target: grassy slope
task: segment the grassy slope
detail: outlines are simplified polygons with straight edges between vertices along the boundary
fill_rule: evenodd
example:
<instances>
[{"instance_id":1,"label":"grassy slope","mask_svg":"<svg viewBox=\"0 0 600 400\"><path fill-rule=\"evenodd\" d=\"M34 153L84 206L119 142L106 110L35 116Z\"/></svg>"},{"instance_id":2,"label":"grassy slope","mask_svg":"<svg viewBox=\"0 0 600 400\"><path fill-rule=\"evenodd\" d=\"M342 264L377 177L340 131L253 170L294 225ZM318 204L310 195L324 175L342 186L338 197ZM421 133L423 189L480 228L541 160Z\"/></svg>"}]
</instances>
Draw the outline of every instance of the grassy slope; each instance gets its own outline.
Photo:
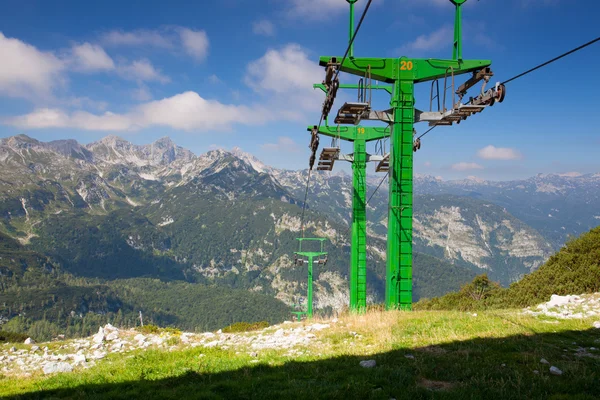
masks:
<instances>
[{"instance_id":1,"label":"grassy slope","mask_svg":"<svg viewBox=\"0 0 600 400\"><path fill-rule=\"evenodd\" d=\"M286 350L259 352L257 364L245 349L185 348L172 352L150 350L127 356L113 354L92 369L48 377L37 375L27 378L5 378L0 381L0 396L11 399L56 398L100 398L123 399L151 397L168 399L197 398L227 399L334 398L352 399L429 398L461 399L470 398L510 399L533 398L565 398L592 399L600 390L600 363L598 358L575 356L575 347L600 347L600 330L590 329L593 320L568 320L552 323L512 311L484 312L475 317L467 312L371 312L365 316L345 316L331 328L316 333L322 344L314 343L300 356L292 358L285 355ZM549 375L549 366L539 363L542 357L565 372L562 376ZM373 370L359 367L359 361L375 358L377 365ZM406 358L410 353L415 359Z\"/></svg>"},{"instance_id":2,"label":"grassy slope","mask_svg":"<svg viewBox=\"0 0 600 400\"><path fill-rule=\"evenodd\" d=\"M547 262L535 271L527 275L521 280L512 284L509 288L503 288L490 286L485 296L477 300L472 298L474 283L463 286L460 291L431 299L423 299L414 306L419 309L442 310L451 309L458 310L475 310L485 308L502 308L531 306L548 300L552 294L563 295L600 292L600 226L570 241L558 252L552 256Z\"/></svg>"}]
</instances>

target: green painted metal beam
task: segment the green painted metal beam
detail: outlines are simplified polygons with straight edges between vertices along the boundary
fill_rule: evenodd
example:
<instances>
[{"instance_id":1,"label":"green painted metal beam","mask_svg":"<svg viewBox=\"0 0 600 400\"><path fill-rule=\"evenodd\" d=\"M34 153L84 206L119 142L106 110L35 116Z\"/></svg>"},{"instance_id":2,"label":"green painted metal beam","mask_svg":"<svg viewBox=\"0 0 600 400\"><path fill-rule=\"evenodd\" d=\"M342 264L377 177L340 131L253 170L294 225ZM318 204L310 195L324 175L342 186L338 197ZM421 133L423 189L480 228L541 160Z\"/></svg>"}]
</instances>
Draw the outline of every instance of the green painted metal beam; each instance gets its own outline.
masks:
<instances>
[{"instance_id":1,"label":"green painted metal beam","mask_svg":"<svg viewBox=\"0 0 600 400\"><path fill-rule=\"evenodd\" d=\"M373 127L351 126L346 126L340 125L339 127L323 126L319 127L319 134L330 137L339 138L348 141L363 140L367 142L381 139L389 137L391 131L389 127ZM314 125L306 127L309 132L314 128Z\"/></svg>"},{"instance_id":2,"label":"green painted metal beam","mask_svg":"<svg viewBox=\"0 0 600 400\"><path fill-rule=\"evenodd\" d=\"M403 79L407 80L411 80L415 83L424 82L445 77L451 67L455 76L472 72L491 65L491 60L458 60L436 59L422 59L403 57L399 58L346 58L340 67L340 71L363 77L370 67L372 79L378 80L393 84L399 76ZM321 56L319 64L325 67L332 57L330 56ZM336 57L341 63L342 57Z\"/></svg>"},{"instance_id":3,"label":"green painted metal beam","mask_svg":"<svg viewBox=\"0 0 600 400\"><path fill-rule=\"evenodd\" d=\"M369 89L376 90L384 90L391 94L393 93L393 86L389 85L372 85ZM357 84L341 84L340 83L339 88L344 89L356 89L363 88ZM317 88L322 90L323 92L327 93L327 90L324 84L320 83L322 84L313 84L313 88L317 89Z\"/></svg>"}]
</instances>

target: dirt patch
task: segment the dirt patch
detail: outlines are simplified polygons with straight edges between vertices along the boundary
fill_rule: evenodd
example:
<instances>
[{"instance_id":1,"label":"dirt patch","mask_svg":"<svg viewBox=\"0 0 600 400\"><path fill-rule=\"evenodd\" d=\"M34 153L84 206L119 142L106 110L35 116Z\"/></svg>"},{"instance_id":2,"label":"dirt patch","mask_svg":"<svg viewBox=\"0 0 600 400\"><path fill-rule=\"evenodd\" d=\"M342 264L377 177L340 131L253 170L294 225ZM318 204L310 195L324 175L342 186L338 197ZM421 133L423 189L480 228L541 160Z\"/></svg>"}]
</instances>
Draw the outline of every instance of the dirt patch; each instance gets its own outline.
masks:
<instances>
[{"instance_id":1,"label":"dirt patch","mask_svg":"<svg viewBox=\"0 0 600 400\"><path fill-rule=\"evenodd\" d=\"M443 381L436 381L422 378L419 384L419 385L427 389L435 391L443 391L452 389L454 386L454 384L449 382Z\"/></svg>"}]
</instances>

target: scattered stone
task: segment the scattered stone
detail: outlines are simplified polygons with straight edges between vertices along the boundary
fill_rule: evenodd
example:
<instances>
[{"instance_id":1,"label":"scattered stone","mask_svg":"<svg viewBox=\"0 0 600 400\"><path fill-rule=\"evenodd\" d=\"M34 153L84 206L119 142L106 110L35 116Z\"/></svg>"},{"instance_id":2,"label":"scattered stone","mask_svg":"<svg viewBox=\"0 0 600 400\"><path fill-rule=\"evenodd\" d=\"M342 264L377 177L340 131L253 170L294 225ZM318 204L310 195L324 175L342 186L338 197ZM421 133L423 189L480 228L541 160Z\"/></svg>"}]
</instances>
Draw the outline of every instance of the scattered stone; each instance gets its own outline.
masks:
<instances>
[{"instance_id":1,"label":"scattered stone","mask_svg":"<svg viewBox=\"0 0 600 400\"><path fill-rule=\"evenodd\" d=\"M600 321L597 321L593 323L593 327L597 329L600 329Z\"/></svg>"},{"instance_id":2,"label":"scattered stone","mask_svg":"<svg viewBox=\"0 0 600 400\"><path fill-rule=\"evenodd\" d=\"M216 347L219 343L220 342L215 340L205 344L204 347L209 348Z\"/></svg>"},{"instance_id":3,"label":"scattered stone","mask_svg":"<svg viewBox=\"0 0 600 400\"><path fill-rule=\"evenodd\" d=\"M31 351L34 352L38 351L40 349L39 346L35 346L35 345L31 347Z\"/></svg>"},{"instance_id":4,"label":"scattered stone","mask_svg":"<svg viewBox=\"0 0 600 400\"><path fill-rule=\"evenodd\" d=\"M405 358L413 360L415 359L414 355L410 354L407 354L403 356L405 357Z\"/></svg>"},{"instance_id":5,"label":"scattered stone","mask_svg":"<svg viewBox=\"0 0 600 400\"><path fill-rule=\"evenodd\" d=\"M98 344L102 343L105 339L104 331L102 327L100 327L98 332L94 335L92 339L94 343Z\"/></svg>"},{"instance_id":6,"label":"scattered stone","mask_svg":"<svg viewBox=\"0 0 600 400\"><path fill-rule=\"evenodd\" d=\"M506 364L503 363L502 365L501 363L501 367L506 367Z\"/></svg>"},{"instance_id":7,"label":"scattered stone","mask_svg":"<svg viewBox=\"0 0 600 400\"><path fill-rule=\"evenodd\" d=\"M316 335L311 333L305 336L308 337L306 338L312 339L316 338Z\"/></svg>"},{"instance_id":8,"label":"scattered stone","mask_svg":"<svg viewBox=\"0 0 600 400\"><path fill-rule=\"evenodd\" d=\"M119 338L119 335L117 330L110 332L105 338L106 341L113 341Z\"/></svg>"},{"instance_id":9,"label":"scattered stone","mask_svg":"<svg viewBox=\"0 0 600 400\"><path fill-rule=\"evenodd\" d=\"M331 326L328 324L322 324L316 323L311 326L312 329L318 331L329 328Z\"/></svg>"},{"instance_id":10,"label":"scattered stone","mask_svg":"<svg viewBox=\"0 0 600 400\"><path fill-rule=\"evenodd\" d=\"M252 352L251 351L250 356L255 358L258 357L258 353L256 352Z\"/></svg>"},{"instance_id":11,"label":"scattered stone","mask_svg":"<svg viewBox=\"0 0 600 400\"><path fill-rule=\"evenodd\" d=\"M364 368L372 368L376 366L376 361L374 360L363 360L365 361L360 361L359 365Z\"/></svg>"},{"instance_id":12,"label":"scattered stone","mask_svg":"<svg viewBox=\"0 0 600 400\"><path fill-rule=\"evenodd\" d=\"M540 363L548 365L550 364L546 359L542 358L540 361Z\"/></svg>"},{"instance_id":13,"label":"scattered stone","mask_svg":"<svg viewBox=\"0 0 600 400\"><path fill-rule=\"evenodd\" d=\"M93 357L95 359L101 359L105 357L107 353L97 350L95 352L94 350Z\"/></svg>"},{"instance_id":14,"label":"scattered stone","mask_svg":"<svg viewBox=\"0 0 600 400\"><path fill-rule=\"evenodd\" d=\"M333 323L337 323L338 322L338 318L336 318L338 317L334 318L330 321Z\"/></svg>"},{"instance_id":15,"label":"scattered stone","mask_svg":"<svg viewBox=\"0 0 600 400\"><path fill-rule=\"evenodd\" d=\"M10 348L10 352L16 352L17 348L16 350L16 346L15 348L14 346Z\"/></svg>"},{"instance_id":16,"label":"scattered stone","mask_svg":"<svg viewBox=\"0 0 600 400\"><path fill-rule=\"evenodd\" d=\"M134 337L134 339L135 341L140 342L144 342L146 341L146 337L144 335L140 334L139 334Z\"/></svg>"},{"instance_id":17,"label":"scattered stone","mask_svg":"<svg viewBox=\"0 0 600 400\"><path fill-rule=\"evenodd\" d=\"M220 328L217 332L217 334L222 334L222 330Z\"/></svg>"},{"instance_id":18,"label":"scattered stone","mask_svg":"<svg viewBox=\"0 0 600 400\"><path fill-rule=\"evenodd\" d=\"M274 336L283 336L284 334L284 330L282 329L278 329L274 334Z\"/></svg>"},{"instance_id":19,"label":"scattered stone","mask_svg":"<svg viewBox=\"0 0 600 400\"><path fill-rule=\"evenodd\" d=\"M533 373L535 374L539 374L539 371L538 370L534 370Z\"/></svg>"},{"instance_id":20,"label":"scattered stone","mask_svg":"<svg viewBox=\"0 0 600 400\"><path fill-rule=\"evenodd\" d=\"M477 313L473 313L472 315L473 317L477 317L479 315Z\"/></svg>"},{"instance_id":21,"label":"scattered stone","mask_svg":"<svg viewBox=\"0 0 600 400\"><path fill-rule=\"evenodd\" d=\"M75 365L85 363L87 360L85 355L81 354L78 354L74 355L73 361Z\"/></svg>"},{"instance_id":22,"label":"scattered stone","mask_svg":"<svg viewBox=\"0 0 600 400\"><path fill-rule=\"evenodd\" d=\"M24 344L31 345L29 344L33 344L36 342L30 337L28 338L24 341Z\"/></svg>"},{"instance_id":23,"label":"scattered stone","mask_svg":"<svg viewBox=\"0 0 600 400\"><path fill-rule=\"evenodd\" d=\"M551 374L559 376L563 374L563 372L561 370L554 366L551 366L550 368L550 372Z\"/></svg>"},{"instance_id":24,"label":"scattered stone","mask_svg":"<svg viewBox=\"0 0 600 400\"><path fill-rule=\"evenodd\" d=\"M65 362L49 362L43 366L43 370L44 374L49 374L63 372L71 372L73 368L72 367L71 365Z\"/></svg>"}]
</instances>

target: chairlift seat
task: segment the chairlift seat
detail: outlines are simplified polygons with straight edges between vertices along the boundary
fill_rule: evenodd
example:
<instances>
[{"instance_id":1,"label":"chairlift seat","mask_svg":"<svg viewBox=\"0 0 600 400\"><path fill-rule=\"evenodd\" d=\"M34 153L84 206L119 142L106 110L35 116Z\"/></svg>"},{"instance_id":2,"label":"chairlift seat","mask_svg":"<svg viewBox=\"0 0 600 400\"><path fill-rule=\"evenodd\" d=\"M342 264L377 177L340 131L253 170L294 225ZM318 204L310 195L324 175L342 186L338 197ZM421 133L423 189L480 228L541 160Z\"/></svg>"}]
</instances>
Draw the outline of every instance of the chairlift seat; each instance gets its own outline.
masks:
<instances>
[{"instance_id":1,"label":"chairlift seat","mask_svg":"<svg viewBox=\"0 0 600 400\"><path fill-rule=\"evenodd\" d=\"M389 153L384 156L384 157L377 165L375 170L377 171L375 172L388 172L389 170Z\"/></svg>"}]
</instances>

